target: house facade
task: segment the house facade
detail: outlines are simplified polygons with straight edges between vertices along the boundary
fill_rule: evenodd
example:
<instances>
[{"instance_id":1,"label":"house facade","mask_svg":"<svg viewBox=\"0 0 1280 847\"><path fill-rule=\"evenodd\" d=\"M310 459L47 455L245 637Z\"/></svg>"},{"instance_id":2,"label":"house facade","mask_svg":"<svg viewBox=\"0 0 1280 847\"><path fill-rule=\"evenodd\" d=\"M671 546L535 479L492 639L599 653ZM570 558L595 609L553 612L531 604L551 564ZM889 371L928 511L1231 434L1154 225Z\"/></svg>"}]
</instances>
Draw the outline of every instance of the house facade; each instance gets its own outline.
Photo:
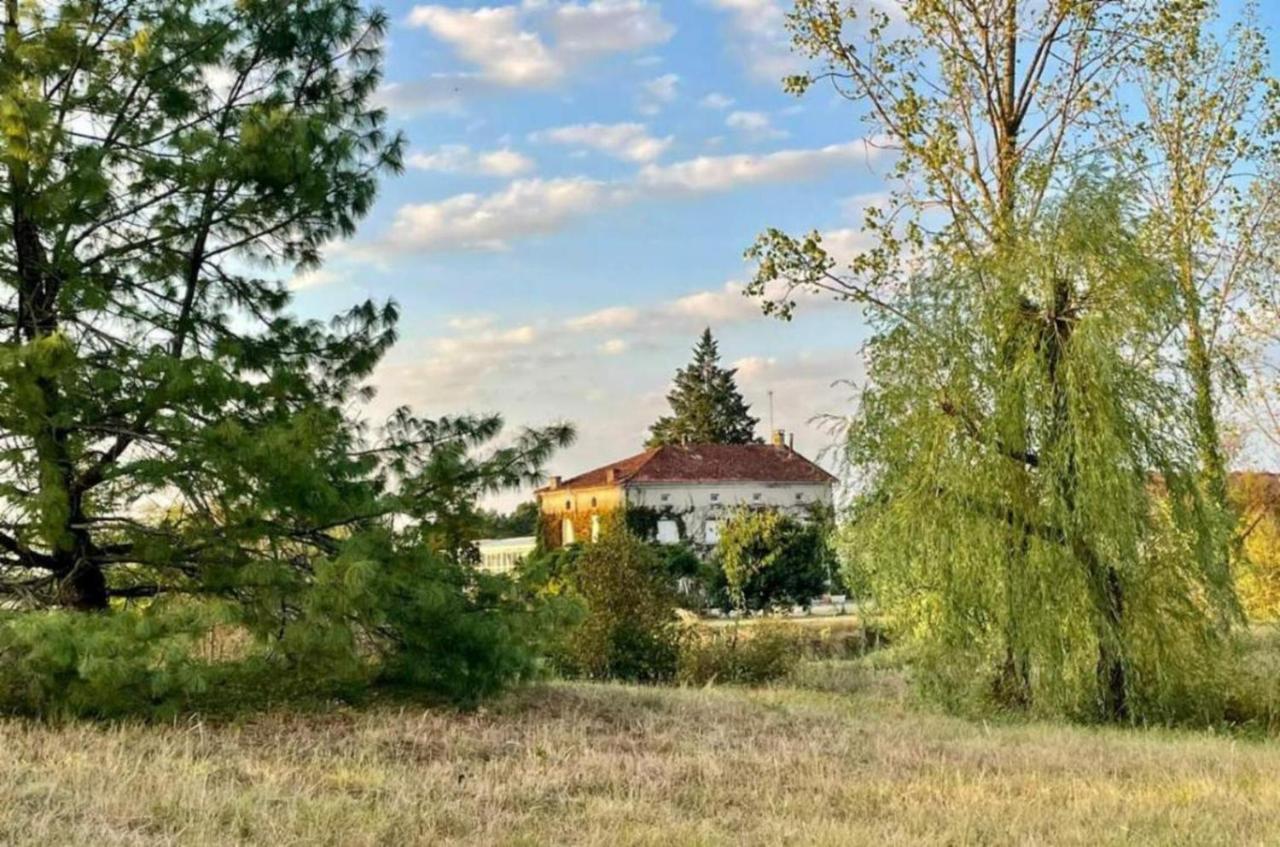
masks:
<instances>
[{"instance_id":1,"label":"house facade","mask_svg":"<svg viewBox=\"0 0 1280 847\"><path fill-rule=\"evenodd\" d=\"M596 540L609 515L625 509L631 526L661 543L684 543L704 552L717 544L721 523L737 508L774 508L804 519L817 506L831 506L835 477L789 447L781 433L776 434L771 444L727 445L671 445L658 447L567 479L554 476L546 487L538 490L543 545L548 549Z\"/></svg>"},{"instance_id":2,"label":"house facade","mask_svg":"<svg viewBox=\"0 0 1280 847\"><path fill-rule=\"evenodd\" d=\"M503 539L483 539L475 542L479 558L478 567L483 571L494 574L508 574L515 570L519 564L536 550L536 536L523 536Z\"/></svg>"}]
</instances>

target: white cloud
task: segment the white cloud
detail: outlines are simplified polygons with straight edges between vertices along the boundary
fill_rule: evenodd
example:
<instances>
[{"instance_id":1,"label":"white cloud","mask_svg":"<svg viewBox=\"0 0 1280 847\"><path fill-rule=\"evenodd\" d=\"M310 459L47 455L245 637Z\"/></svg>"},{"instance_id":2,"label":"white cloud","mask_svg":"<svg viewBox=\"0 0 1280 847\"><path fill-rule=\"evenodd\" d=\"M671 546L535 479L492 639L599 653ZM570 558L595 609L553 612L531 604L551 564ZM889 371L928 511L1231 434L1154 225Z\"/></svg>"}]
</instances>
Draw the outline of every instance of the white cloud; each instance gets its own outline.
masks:
<instances>
[{"instance_id":1,"label":"white cloud","mask_svg":"<svg viewBox=\"0 0 1280 847\"><path fill-rule=\"evenodd\" d=\"M645 0L593 0L587 3L562 3L554 6L550 26L555 34L557 49L572 54L586 54L630 52L652 47L667 42L675 32L674 28L662 18L659 7ZM525 0L525 7L534 9L547 4Z\"/></svg>"},{"instance_id":2,"label":"white cloud","mask_svg":"<svg viewBox=\"0 0 1280 847\"><path fill-rule=\"evenodd\" d=\"M476 332L492 326L495 320L493 315L483 314L481 315L469 315L455 316L449 319L447 323L450 328L459 332Z\"/></svg>"},{"instance_id":3,"label":"white cloud","mask_svg":"<svg viewBox=\"0 0 1280 847\"><path fill-rule=\"evenodd\" d=\"M732 36L729 40L740 61L746 65L751 75L762 81L776 84L781 78L799 71L804 65L790 49L790 41L786 26L786 13L782 0L703 0L728 16Z\"/></svg>"},{"instance_id":4,"label":"white cloud","mask_svg":"<svg viewBox=\"0 0 1280 847\"><path fill-rule=\"evenodd\" d=\"M642 169L638 177L639 186L649 191L696 193L724 191L745 185L812 179L834 168L860 164L869 164L886 153L884 148L862 140L815 149L793 149L758 155L744 154L720 156L704 156L663 166L649 165Z\"/></svg>"},{"instance_id":5,"label":"white cloud","mask_svg":"<svg viewBox=\"0 0 1280 847\"><path fill-rule=\"evenodd\" d=\"M642 319L642 312L637 308L616 306L602 309L566 320L566 325L569 329L577 331L610 330L627 329L635 326Z\"/></svg>"},{"instance_id":6,"label":"white cloud","mask_svg":"<svg viewBox=\"0 0 1280 847\"><path fill-rule=\"evenodd\" d=\"M605 182L583 177L517 180L494 194L466 193L435 202L403 206L397 213L388 234L374 245L353 246L348 252L377 256L380 251L423 252L505 248L512 239L554 233L576 220L608 208L655 197L688 196L729 191L743 186L801 181L817 178L834 169L870 163L886 152L885 148L861 140L817 149L795 149L757 155L704 156L667 165L647 164L632 180Z\"/></svg>"},{"instance_id":7,"label":"white cloud","mask_svg":"<svg viewBox=\"0 0 1280 847\"><path fill-rule=\"evenodd\" d=\"M291 291L297 291L331 285L343 280L344 276L329 268L321 267L296 274L288 281L287 286Z\"/></svg>"},{"instance_id":8,"label":"white cloud","mask_svg":"<svg viewBox=\"0 0 1280 847\"><path fill-rule=\"evenodd\" d=\"M631 345L624 339L615 338L610 339L603 343L597 348L599 352L605 355L619 355L627 351Z\"/></svg>"},{"instance_id":9,"label":"white cloud","mask_svg":"<svg viewBox=\"0 0 1280 847\"><path fill-rule=\"evenodd\" d=\"M613 190L603 183L579 177L547 180L537 179L518 180L499 192L490 195L462 194L437 202L404 206L397 213L384 246L407 252L423 252L464 249L503 249L511 239L555 232L572 219L588 214L612 202Z\"/></svg>"},{"instance_id":10,"label":"white cloud","mask_svg":"<svg viewBox=\"0 0 1280 847\"><path fill-rule=\"evenodd\" d=\"M648 336L665 332L687 333L709 325L717 327L749 321L761 317L761 308L755 300L744 295L744 286L737 282L728 282L721 288L696 292L646 307L615 306L605 308L567 319L564 326L574 332L633 332Z\"/></svg>"},{"instance_id":11,"label":"white cloud","mask_svg":"<svg viewBox=\"0 0 1280 847\"><path fill-rule=\"evenodd\" d=\"M830 257L836 261L838 266L843 267L848 265L854 258L870 249L875 243L871 236L859 229L853 228L844 228L821 232L823 246Z\"/></svg>"},{"instance_id":12,"label":"white cloud","mask_svg":"<svg viewBox=\"0 0 1280 847\"><path fill-rule=\"evenodd\" d=\"M678 75L670 73L645 82L641 87L641 93L637 109L644 114L657 114L664 106L673 102L677 99L680 79Z\"/></svg>"},{"instance_id":13,"label":"white cloud","mask_svg":"<svg viewBox=\"0 0 1280 847\"><path fill-rule=\"evenodd\" d=\"M461 173L500 177L511 177L525 174L535 169L533 160L519 152L506 148L489 151L472 151L467 145L445 145L433 152L410 154L406 163L411 167L423 170L450 173Z\"/></svg>"},{"instance_id":14,"label":"white cloud","mask_svg":"<svg viewBox=\"0 0 1280 847\"><path fill-rule=\"evenodd\" d=\"M725 123L727 127L751 139L758 140L778 139L787 137L788 133L773 126L770 118L766 113L755 111L736 111L727 116Z\"/></svg>"},{"instance_id":15,"label":"white cloud","mask_svg":"<svg viewBox=\"0 0 1280 847\"><path fill-rule=\"evenodd\" d=\"M727 109L737 101L732 98L717 92L713 92L703 97L699 104L705 108L721 111Z\"/></svg>"},{"instance_id":16,"label":"white cloud","mask_svg":"<svg viewBox=\"0 0 1280 847\"><path fill-rule=\"evenodd\" d=\"M438 39L451 45L460 58L475 66L483 77L505 87L526 88L548 87L562 81L574 67L597 56L645 49L666 42L675 31L661 16L660 10L647 0L593 0L587 3L526 0L519 5L462 9L439 5L415 5L408 17L409 25L427 29Z\"/></svg>"},{"instance_id":17,"label":"white cloud","mask_svg":"<svg viewBox=\"0 0 1280 847\"><path fill-rule=\"evenodd\" d=\"M431 5L414 7L409 16L409 25L429 29L435 37L452 45L461 58L479 67L485 76L500 84L515 87L540 87L559 81L566 71L564 64L543 42L538 33L521 29L520 9L515 6L460 9Z\"/></svg>"},{"instance_id":18,"label":"white cloud","mask_svg":"<svg viewBox=\"0 0 1280 847\"><path fill-rule=\"evenodd\" d=\"M425 78L406 82L388 82L379 88L374 99L378 105L401 117L409 117L423 113L463 113L467 102L493 94L499 89L492 82L472 74L434 74Z\"/></svg>"},{"instance_id":19,"label":"white cloud","mask_svg":"<svg viewBox=\"0 0 1280 847\"><path fill-rule=\"evenodd\" d=\"M602 124L593 123L566 126L535 133L531 136L532 140L585 147L597 150L622 160L640 163L649 162L659 157L672 143L673 137L657 138L649 135L646 125L635 123Z\"/></svg>"}]
</instances>

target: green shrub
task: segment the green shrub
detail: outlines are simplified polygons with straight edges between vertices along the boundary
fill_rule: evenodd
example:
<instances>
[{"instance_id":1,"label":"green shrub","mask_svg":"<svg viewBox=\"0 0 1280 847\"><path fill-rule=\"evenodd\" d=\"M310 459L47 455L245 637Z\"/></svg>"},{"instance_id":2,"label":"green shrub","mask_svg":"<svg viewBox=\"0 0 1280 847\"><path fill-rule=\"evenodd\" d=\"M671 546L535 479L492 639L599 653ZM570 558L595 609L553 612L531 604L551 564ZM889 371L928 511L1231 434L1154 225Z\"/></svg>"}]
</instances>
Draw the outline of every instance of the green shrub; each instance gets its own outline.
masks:
<instances>
[{"instance_id":1,"label":"green shrub","mask_svg":"<svg viewBox=\"0 0 1280 847\"><path fill-rule=\"evenodd\" d=\"M211 605L155 605L151 607L91 615L67 611L54 611L10 614L0 621L0 709L6 712L45 717L82 717L113 718L128 715L165 715L177 712L218 684L221 669L197 657L199 644L221 618Z\"/></svg>"},{"instance_id":2,"label":"green shrub","mask_svg":"<svg viewBox=\"0 0 1280 847\"><path fill-rule=\"evenodd\" d=\"M714 683L732 683L756 685L785 678L793 672L801 659L803 644L795 630L781 622L760 622L749 626L737 626L721 628L704 628L688 632L681 645L677 678L680 683L690 685L704 685Z\"/></svg>"},{"instance_id":3,"label":"green shrub","mask_svg":"<svg viewBox=\"0 0 1280 847\"><path fill-rule=\"evenodd\" d=\"M807 604L826 590L832 566L825 525L818 521L804 523L776 510L741 509L725 522L716 551L719 575L712 594L723 608L757 611Z\"/></svg>"},{"instance_id":4,"label":"green shrub","mask_svg":"<svg viewBox=\"0 0 1280 847\"><path fill-rule=\"evenodd\" d=\"M512 583L506 578L484 575L416 545L399 545L390 534L370 533L347 543L341 556L324 563L305 593L300 614L286 625L278 646L291 672L330 687L357 686L368 680L412 694L468 705L534 675L543 635L538 605L517 597Z\"/></svg>"},{"instance_id":5,"label":"green shrub","mask_svg":"<svg viewBox=\"0 0 1280 847\"><path fill-rule=\"evenodd\" d=\"M565 672L590 678L653 682L671 679L676 669L679 635L676 614L676 598L656 550L616 524L603 533L599 541L584 548L576 564L574 588L585 604L585 616L566 638L559 663Z\"/></svg>"},{"instance_id":6,"label":"green shrub","mask_svg":"<svg viewBox=\"0 0 1280 847\"><path fill-rule=\"evenodd\" d=\"M20 612L0 618L0 711L41 717L162 718L186 711L232 712L282 702L357 701L378 687L394 689L398 694L468 705L538 673L550 631L545 605L516 595L509 580L481 575L417 544L400 544L392 533L373 532L349 538L335 557L319 561L307 582L280 584L275 602L244 604L173 599L91 614L70 611ZM209 647L218 638L234 642L235 649L226 652Z\"/></svg>"}]
</instances>

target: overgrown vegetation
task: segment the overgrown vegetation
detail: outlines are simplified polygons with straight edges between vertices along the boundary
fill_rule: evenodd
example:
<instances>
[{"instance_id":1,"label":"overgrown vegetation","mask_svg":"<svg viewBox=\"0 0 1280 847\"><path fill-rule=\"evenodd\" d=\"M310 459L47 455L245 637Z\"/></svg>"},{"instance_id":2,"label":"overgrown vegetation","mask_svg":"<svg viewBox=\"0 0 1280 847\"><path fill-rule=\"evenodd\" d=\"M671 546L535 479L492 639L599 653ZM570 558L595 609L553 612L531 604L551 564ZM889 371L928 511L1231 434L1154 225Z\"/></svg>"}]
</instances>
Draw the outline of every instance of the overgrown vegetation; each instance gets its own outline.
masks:
<instances>
[{"instance_id":1,"label":"overgrown vegetation","mask_svg":"<svg viewBox=\"0 0 1280 847\"><path fill-rule=\"evenodd\" d=\"M829 522L815 515L813 520L804 522L775 509L755 509L744 507L733 513L724 521L713 560L711 594L722 608L743 613L804 607L828 590L834 558L828 546Z\"/></svg>"},{"instance_id":2,"label":"overgrown vegetation","mask_svg":"<svg viewBox=\"0 0 1280 847\"><path fill-rule=\"evenodd\" d=\"M706 685L714 683L730 683L758 685L784 679L794 672L801 658L803 646L799 631L785 622L765 620L748 628L739 625L711 628L691 628L680 650L677 680L685 685Z\"/></svg>"},{"instance_id":3,"label":"overgrown vegetation","mask_svg":"<svg viewBox=\"0 0 1280 847\"><path fill-rule=\"evenodd\" d=\"M560 664L565 672L594 679L619 679L641 682L667 681L675 674L680 635L676 611L676 596L673 585L655 548L632 535L620 521L614 521L605 530L598 541L585 547L575 563L570 583L586 609L582 620L566 634Z\"/></svg>"},{"instance_id":4,"label":"overgrown vegetation","mask_svg":"<svg viewBox=\"0 0 1280 847\"><path fill-rule=\"evenodd\" d=\"M920 680L928 692L957 708L1026 710L1114 721L1218 721L1232 711L1223 681L1237 671L1234 633L1240 617L1230 566L1233 526L1221 439L1222 397L1238 390L1238 359L1262 337L1248 316L1274 302L1276 274L1265 239L1276 230L1278 87L1265 76L1265 41L1246 12L1234 27L1221 27L1212 2L1101 3L905 2L897 20L878 7L827 0L798 0L789 18L795 45L817 68L784 83L798 95L823 82L862 108L872 141L895 151L887 201L868 206L863 226L872 246L843 267L827 252L818 233L798 238L770 229L749 253L760 263L751 291L785 318L801 292L831 294L862 306L874 321L866 387L848 430L848 462L863 490L845 530L849 585L864 587L919 649Z\"/></svg>"},{"instance_id":5,"label":"overgrown vegetation","mask_svg":"<svg viewBox=\"0 0 1280 847\"><path fill-rule=\"evenodd\" d=\"M466 567L481 496L534 479L552 450L572 437L567 426L510 434L494 449L503 422L496 415L423 420L402 408L379 427L363 418L369 375L396 338L396 304L362 303L327 323L293 317L284 273L316 267L323 243L350 234L373 203L380 176L400 170L403 144L371 100L380 78L386 16L354 0L171 2L164 0L62 0L56 3L5 3L1 69L0 204L5 212L0 248L0 589L6 613L0 627L2 706L21 712L102 715L172 711L240 690L253 702L302 690L320 696L353 696L377 681L469 703L531 672L524 622L531 615ZM237 654L210 661L196 648L220 629L246 641Z\"/></svg>"}]
</instances>

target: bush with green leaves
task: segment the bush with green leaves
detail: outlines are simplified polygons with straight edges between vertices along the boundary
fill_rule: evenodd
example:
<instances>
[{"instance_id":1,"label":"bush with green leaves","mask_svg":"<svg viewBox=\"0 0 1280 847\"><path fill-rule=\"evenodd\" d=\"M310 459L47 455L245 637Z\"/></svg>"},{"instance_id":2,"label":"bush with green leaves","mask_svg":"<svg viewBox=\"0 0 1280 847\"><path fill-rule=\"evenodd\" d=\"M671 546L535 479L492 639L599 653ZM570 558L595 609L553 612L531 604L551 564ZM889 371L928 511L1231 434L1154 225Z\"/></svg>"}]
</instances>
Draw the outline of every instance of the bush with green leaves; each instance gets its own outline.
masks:
<instances>
[{"instance_id":1,"label":"bush with green leaves","mask_svg":"<svg viewBox=\"0 0 1280 847\"><path fill-rule=\"evenodd\" d=\"M577 563L572 586L585 605L585 616L566 637L561 663L566 672L595 679L619 679L641 682L656 682L670 679L675 674L680 633L676 613L676 595L653 546L632 535L623 525L612 525L592 544L584 547Z\"/></svg>"},{"instance_id":2,"label":"bush with green leaves","mask_svg":"<svg viewBox=\"0 0 1280 847\"><path fill-rule=\"evenodd\" d=\"M818 521L803 522L775 509L756 509L744 508L734 513L724 523L715 553L715 562L719 566L712 594L723 608L747 612L806 605L828 588L831 562L825 523Z\"/></svg>"}]
</instances>

